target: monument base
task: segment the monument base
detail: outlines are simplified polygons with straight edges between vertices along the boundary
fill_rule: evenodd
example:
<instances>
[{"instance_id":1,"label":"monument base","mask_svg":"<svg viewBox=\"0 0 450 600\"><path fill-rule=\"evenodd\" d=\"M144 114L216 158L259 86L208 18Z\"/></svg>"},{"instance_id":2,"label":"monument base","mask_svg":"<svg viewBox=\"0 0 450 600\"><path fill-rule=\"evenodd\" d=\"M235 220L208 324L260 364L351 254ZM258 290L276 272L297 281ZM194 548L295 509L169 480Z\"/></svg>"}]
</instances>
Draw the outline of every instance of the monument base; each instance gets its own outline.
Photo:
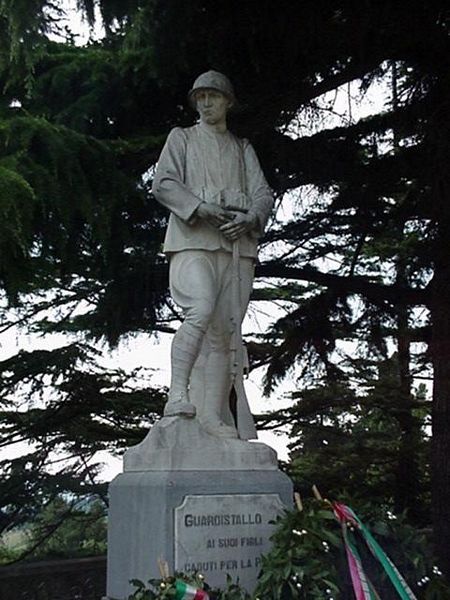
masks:
<instances>
[{"instance_id":1,"label":"monument base","mask_svg":"<svg viewBox=\"0 0 450 600\"><path fill-rule=\"evenodd\" d=\"M126 452L124 458L124 472L111 482L108 533L107 593L109 598L125 599L133 590L130 579L146 581L159 577L158 558L168 561L171 573L199 571L203 573L209 585L223 587L228 574L251 592L256 585L261 554L269 551L272 522L285 507L291 507L293 490L291 480L277 468L276 452L265 444L233 439L218 439L206 433L196 419L169 416L156 423L143 441Z\"/></svg>"},{"instance_id":2,"label":"monument base","mask_svg":"<svg viewBox=\"0 0 450 600\"><path fill-rule=\"evenodd\" d=\"M153 426L144 440L139 444L128 449L124 456L124 471L150 471L219 470L260 470L277 469L278 465L276 452L266 444L235 439L221 439L210 435L205 432L197 419L177 417L165 417Z\"/></svg>"},{"instance_id":3,"label":"monument base","mask_svg":"<svg viewBox=\"0 0 450 600\"><path fill-rule=\"evenodd\" d=\"M110 486L107 594L109 598L125 599L134 589L129 580L137 578L145 582L152 578L160 578L157 565L160 557L168 562L171 573L199 571L203 573L209 585L223 587L228 574L250 592L256 587L261 555L270 549L270 537L273 526L270 522L287 507L292 506L292 484L289 478L279 470L270 470L132 471L118 475Z\"/></svg>"}]
</instances>

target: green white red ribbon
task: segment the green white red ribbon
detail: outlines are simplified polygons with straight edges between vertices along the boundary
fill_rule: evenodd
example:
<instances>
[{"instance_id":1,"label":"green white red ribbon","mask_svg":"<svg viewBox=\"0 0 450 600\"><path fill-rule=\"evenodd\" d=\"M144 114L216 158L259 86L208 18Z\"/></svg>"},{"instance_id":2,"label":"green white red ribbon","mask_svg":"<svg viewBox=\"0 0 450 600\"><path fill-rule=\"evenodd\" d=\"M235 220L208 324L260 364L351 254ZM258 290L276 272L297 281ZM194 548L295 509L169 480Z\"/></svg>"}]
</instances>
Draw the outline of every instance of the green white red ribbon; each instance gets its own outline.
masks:
<instances>
[{"instance_id":1,"label":"green white red ribbon","mask_svg":"<svg viewBox=\"0 0 450 600\"><path fill-rule=\"evenodd\" d=\"M364 540L374 556L378 559L395 588L399 596L403 600L417 600L417 599L396 567L383 551L381 547L372 536L368 530L350 507L333 501L332 506L336 518L341 525L354 592L357 600L379 600L379 597L370 581L364 571L361 560L356 547L348 535L348 524L359 530Z\"/></svg>"},{"instance_id":2,"label":"green white red ribbon","mask_svg":"<svg viewBox=\"0 0 450 600\"><path fill-rule=\"evenodd\" d=\"M361 560L357 548L348 535L347 525L345 521L341 521L341 525L348 562L352 583L356 598L356 600L377 600L378 598L372 584L364 571Z\"/></svg>"},{"instance_id":3,"label":"green white red ribbon","mask_svg":"<svg viewBox=\"0 0 450 600\"><path fill-rule=\"evenodd\" d=\"M195 587L181 580L176 579L175 584L176 589L175 593L174 600L209 600L208 594L203 590Z\"/></svg>"}]
</instances>

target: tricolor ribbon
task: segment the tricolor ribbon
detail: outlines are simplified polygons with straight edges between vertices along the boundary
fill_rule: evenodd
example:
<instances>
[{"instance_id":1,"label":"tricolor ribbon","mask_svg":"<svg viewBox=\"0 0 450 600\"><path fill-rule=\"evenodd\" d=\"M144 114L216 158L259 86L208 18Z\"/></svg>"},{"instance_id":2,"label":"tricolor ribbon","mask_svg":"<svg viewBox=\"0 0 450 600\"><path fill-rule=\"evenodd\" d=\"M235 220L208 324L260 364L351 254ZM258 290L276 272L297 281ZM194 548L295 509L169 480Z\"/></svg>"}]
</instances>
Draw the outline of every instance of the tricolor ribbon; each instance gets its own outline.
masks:
<instances>
[{"instance_id":1,"label":"tricolor ribbon","mask_svg":"<svg viewBox=\"0 0 450 600\"><path fill-rule=\"evenodd\" d=\"M347 522L359 530L364 540L374 556L378 559L395 588L399 596L403 600L417 600L417 599L398 570L351 508L345 505L333 501L332 506L336 518L341 525L348 560L349 568L356 600L379 600L379 597L370 581L363 570L362 563L355 544L350 539L348 535Z\"/></svg>"},{"instance_id":2,"label":"tricolor ribbon","mask_svg":"<svg viewBox=\"0 0 450 600\"><path fill-rule=\"evenodd\" d=\"M174 600L209 600L208 594L203 590L192 586L181 580L176 579L175 584L175 593Z\"/></svg>"}]
</instances>

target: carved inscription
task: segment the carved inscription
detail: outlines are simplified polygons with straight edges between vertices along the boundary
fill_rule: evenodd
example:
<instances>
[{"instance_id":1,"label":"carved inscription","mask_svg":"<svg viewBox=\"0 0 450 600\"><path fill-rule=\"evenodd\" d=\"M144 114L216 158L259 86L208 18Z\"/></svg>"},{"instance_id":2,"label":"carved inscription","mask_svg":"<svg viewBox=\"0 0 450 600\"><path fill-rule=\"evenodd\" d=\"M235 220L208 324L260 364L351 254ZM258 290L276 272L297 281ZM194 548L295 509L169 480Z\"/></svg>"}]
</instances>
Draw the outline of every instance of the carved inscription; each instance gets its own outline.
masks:
<instances>
[{"instance_id":1,"label":"carved inscription","mask_svg":"<svg viewBox=\"0 0 450 600\"><path fill-rule=\"evenodd\" d=\"M277 494L242 494L238 495L187 495L181 506L175 510L175 569L184 572L200 571L204 574L211 585L222 585L228 572L235 580L238 576L240 581L244 586L252 587L259 571L261 562L260 555L270 549L270 537L273 525L271 523L283 508L283 504Z\"/></svg>"}]
</instances>

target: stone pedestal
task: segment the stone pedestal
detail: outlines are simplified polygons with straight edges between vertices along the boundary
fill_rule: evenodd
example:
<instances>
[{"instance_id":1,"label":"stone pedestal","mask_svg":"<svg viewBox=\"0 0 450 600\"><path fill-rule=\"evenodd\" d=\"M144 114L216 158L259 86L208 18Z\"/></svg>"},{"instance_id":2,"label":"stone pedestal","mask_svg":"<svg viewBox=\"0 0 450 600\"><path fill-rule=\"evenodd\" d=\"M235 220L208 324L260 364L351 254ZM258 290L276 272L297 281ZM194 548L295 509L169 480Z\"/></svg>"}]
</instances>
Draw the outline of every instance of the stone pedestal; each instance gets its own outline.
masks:
<instances>
[{"instance_id":1,"label":"stone pedestal","mask_svg":"<svg viewBox=\"0 0 450 600\"><path fill-rule=\"evenodd\" d=\"M270 549L269 537L273 527L270 523L284 508L292 506L292 485L288 477L278 470L275 452L265 444L235 440L221 440L204 433L197 420L168 417L156 424L142 443L127 452L124 459L124 473L117 476L110 486L107 595L121 600L134 590L128 580L135 578L145 581L160 577L157 566L158 557L167 560L172 574L176 570L186 572L197 570L203 573L211 586L221 586L225 584L227 573L250 591L254 589L259 569L260 555Z\"/></svg>"}]
</instances>

